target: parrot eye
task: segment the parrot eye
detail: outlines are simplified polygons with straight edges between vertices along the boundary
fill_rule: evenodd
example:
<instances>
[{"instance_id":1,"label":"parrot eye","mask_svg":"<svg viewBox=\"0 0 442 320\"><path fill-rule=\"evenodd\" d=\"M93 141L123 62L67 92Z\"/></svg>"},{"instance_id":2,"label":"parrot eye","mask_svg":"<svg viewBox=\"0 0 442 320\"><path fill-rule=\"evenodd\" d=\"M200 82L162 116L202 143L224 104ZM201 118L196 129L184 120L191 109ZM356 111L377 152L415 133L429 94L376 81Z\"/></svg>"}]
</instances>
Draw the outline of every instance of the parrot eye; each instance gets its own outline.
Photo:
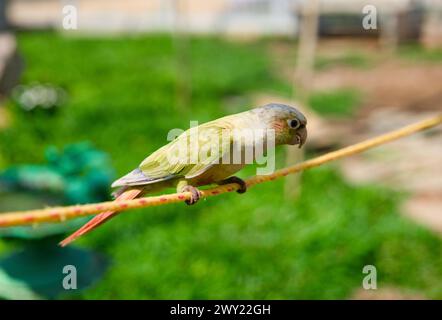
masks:
<instances>
[{"instance_id":1,"label":"parrot eye","mask_svg":"<svg viewBox=\"0 0 442 320\"><path fill-rule=\"evenodd\" d=\"M298 129L301 125L300 121L297 119L293 119L288 121L289 126L293 129Z\"/></svg>"}]
</instances>

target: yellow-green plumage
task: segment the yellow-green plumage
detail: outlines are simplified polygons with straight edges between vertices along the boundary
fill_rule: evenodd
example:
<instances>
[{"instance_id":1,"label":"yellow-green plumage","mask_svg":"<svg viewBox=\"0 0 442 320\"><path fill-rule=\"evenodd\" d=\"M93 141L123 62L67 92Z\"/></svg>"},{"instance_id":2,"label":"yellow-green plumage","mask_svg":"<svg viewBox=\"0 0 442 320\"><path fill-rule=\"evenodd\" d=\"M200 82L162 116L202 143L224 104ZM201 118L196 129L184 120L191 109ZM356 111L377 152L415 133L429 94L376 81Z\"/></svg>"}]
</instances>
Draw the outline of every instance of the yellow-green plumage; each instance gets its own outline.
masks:
<instances>
[{"instance_id":1,"label":"yellow-green plumage","mask_svg":"<svg viewBox=\"0 0 442 320\"><path fill-rule=\"evenodd\" d=\"M276 129L276 144L291 143L287 140L293 139L285 120L295 116L305 122L304 116L297 110L288 106L273 104L237 114L228 116L188 129L172 141L154 152L143 161L138 168L115 182L112 187L120 187L143 186L148 191L157 190L171 186L177 186L182 187L186 185L199 186L221 181L242 169L246 163L227 164L221 162L227 152L232 152L234 142L243 148L254 143L254 139L247 139L235 140L234 130L251 129ZM199 150L208 150L214 145L219 146L218 153L210 154L211 161L190 161L193 144L192 141L197 141ZM178 158L182 161L169 161ZM186 152L183 157L182 150Z\"/></svg>"},{"instance_id":2,"label":"yellow-green plumage","mask_svg":"<svg viewBox=\"0 0 442 320\"><path fill-rule=\"evenodd\" d=\"M200 193L196 187L212 183L236 183L240 185L238 192L245 192L246 187L244 181L238 178L230 176L243 168L246 162L242 155L237 162L225 162L224 160L232 161L231 157L234 147L242 151L247 147L253 147L257 141L250 136L235 135L235 130L249 129L254 130L260 129L265 130L271 129L275 134L275 144L296 144L302 146L307 136L305 117L297 109L281 104L270 104L265 106L241 113L224 117L187 130L171 142L154 152L143 161L138 168L113 183L112 187L121 187L116 193L116 200L126 200L141 196L146 193L160 190L166 187L176 186L178 192L190 192L192 196L185 201L189 204L194 204L200 197ZM63 246L67 245L82 235L91 231L118 214L119 213L110 211L99 214L59 244ZM193 158L191 150L204 154L205 151L209 156L203 161L198 157Z\"/></svg>"}]
</instances>

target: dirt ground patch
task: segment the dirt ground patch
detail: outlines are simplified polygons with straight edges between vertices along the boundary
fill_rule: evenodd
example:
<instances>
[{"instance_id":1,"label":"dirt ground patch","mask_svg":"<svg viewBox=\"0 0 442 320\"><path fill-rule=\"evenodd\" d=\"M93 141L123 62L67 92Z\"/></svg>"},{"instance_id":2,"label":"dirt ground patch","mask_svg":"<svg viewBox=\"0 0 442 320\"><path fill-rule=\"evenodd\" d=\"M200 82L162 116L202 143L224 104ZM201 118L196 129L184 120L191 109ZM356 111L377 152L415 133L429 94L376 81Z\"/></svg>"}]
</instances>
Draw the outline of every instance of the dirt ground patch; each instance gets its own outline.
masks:
<instances>
[{"instance_id":1,"label":"dirt ground patch","mask_svg":"<svg viewBox=\"0 0 442 320\"><path fill-rule=\"evenodd\" d=\"M441 113L442 109L442 63L412 60L396 55L382 53L374 41L357 41L340 40L336 41L320 41L317 56L324 58L348 55L350 49L352 54L363 55L369 60L369 67L358 67L339 64L315 72L312 86L313 90L333 90L343 88L354 88L363 93L363 99L360 106L353 117L339 120L315 116L313 126L309 125L310 148L321 150L332 149L357 142ZM410 196L403 206L403 211L405 215L442 235L442 139L442 128L440 127L411 136L356 156L350 157L339 162L346 178L353 183L378 183L409 192ZM270 48L275 60L275 65L281 76L291 81L293 77L295 54L294 45L277 43Z\"/></svg>"},{"instance_id":2,"label":"dirt ground patch","mask_svg":"<svg viewBox=\"0 0 442 320\"><path fill-rule=\"evenodd\" d=\"M350 55L356 55L367 61L368 66L362 67L356 67L348 66L337 63L322 70L316 70L312 85L313 90L331 90L341 88L356 88L364 94L365 98L360 109L361 116L376 109L385 107L407 109L414 111L442 109L441 103L442 99L442 63L413 60L382 52L375 40L357 40L339 39L337 40L321 40L318 45L317 60L324 59L335 59L340 56L343 60ZM287 42L277 42L269 47L278 73L287 80L292 81L294 76L296 50L295 45Z\"/></svg>"},{"instance_id":3,"label":"dirt ground patch","mask_svg":"<svg viewBox=\"0 0 442 320\"><path fill-rule=\"evenodd\" d=\"M355 292L349 299L356 300L425 300L426 298L421 294L410 291L400 289L392 287L387 287L389 288L384 288L376 290L368 290L360 289Z\"/></svg>"},{"instance_id":4,"label":"dirt ground patch","mask_svg":"<svg viewBox=\"0 0 442 320\"><path fill-rule=\"evenodd\" d=\"M420 65L412 64L408 62L389 58L374 67L367 70L358 70L348 67L339 67L316 73L313 87L317 90L328 90L346 87L354 87L363 92L365 98L360 113L365 114L374 110L387 107L405 109L413 111L432 110L437 108L441 108L442 94L442 64L438 65L421 63Z\"/></svg>"}]
</instances>

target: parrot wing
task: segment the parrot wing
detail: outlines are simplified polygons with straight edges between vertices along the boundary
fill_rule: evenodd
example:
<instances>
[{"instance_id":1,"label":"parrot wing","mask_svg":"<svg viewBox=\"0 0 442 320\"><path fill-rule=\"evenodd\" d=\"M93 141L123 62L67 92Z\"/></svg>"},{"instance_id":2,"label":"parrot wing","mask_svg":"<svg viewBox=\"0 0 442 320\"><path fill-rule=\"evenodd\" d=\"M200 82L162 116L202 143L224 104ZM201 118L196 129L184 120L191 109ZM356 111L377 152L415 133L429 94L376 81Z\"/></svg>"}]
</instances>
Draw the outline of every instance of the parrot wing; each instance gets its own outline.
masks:
<instances>
[{"instance_id":1,"label":"parrot wing","mask_svg":"<svg viewBox=\"0 0 442 320\"><path fill-rule=\"evenodd\" d=\"M137 168L126 175L113 182L112 185L113 189L115 187L136 186L145 185L171 179L176 177L174 175L170 175L159 178L153 178L145 174L138 168Z\"/></svg>"},{"instance_id":2,"label":"parrot wing","mask_svg":"<svg viewBox=\"0 0 442 320\"><path fill-rule=\"evenodd\" d=\"M139 167L143 175L147 176L151 179L161 179L161 180L179 177L191 178L203 173L213 165L218 162L231 150L232 140L231 130L232 125L227 121L221 121L217 120L190 129L183 133L174 140L156 151L143 161Z\"/></svg>"},{"instance_id":3,"label":"parrot wing","mask_svg":"<svg viewBox=\"0 0 442 320\"><path fill-rule=\"evenodd\" d=\"M234 130L237 125L233 124L239 120L235 120L231 115L223 118L206 123L199 126L191 128L184 132L172 141L151 154L140 164L138 168L113 183L111 187L131 186L146 185L172 179L185 177L187 179L193 178L202 174L214 165L218 164L231 154L234 138ZM247 140L239 142L242 145L254 142Z\"/></svg>"}]
</instances>

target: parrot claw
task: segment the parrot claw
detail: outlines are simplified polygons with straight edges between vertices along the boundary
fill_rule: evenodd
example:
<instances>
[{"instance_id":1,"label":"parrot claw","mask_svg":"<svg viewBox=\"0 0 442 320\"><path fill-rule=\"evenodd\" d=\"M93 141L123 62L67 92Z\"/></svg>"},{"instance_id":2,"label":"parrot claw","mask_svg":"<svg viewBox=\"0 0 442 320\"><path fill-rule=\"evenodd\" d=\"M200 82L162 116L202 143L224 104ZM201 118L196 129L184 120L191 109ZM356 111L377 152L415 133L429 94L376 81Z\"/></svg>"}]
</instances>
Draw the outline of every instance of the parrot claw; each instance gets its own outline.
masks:
<instances>
[{"instance_id":1,"label":"parrot claw","mask_svg":"<svg viewBox=\"0 0 442 320\"><path fill-rule=\"evenodd\" d=\"M238 177L234 176L232 176L220 182L219 185L222 185L234 183L239 185L239 189L236 192L240 194L245 193L247 190L247 186L245 181Z\"/></svg>"},{"instance_id":2,"label":"parrot claw","mask_svg":"<svg viewBox=\"0 0 442 320\"><path fill-rule=\"evenodd\" d=\"M190 199L184 201L188 205L192 205L198 202L201 197L201 191L200 191L195 187L188 185L184 187L183 186L182 192L189 192L192 194Z\"/></svg>"}]
</instances>

